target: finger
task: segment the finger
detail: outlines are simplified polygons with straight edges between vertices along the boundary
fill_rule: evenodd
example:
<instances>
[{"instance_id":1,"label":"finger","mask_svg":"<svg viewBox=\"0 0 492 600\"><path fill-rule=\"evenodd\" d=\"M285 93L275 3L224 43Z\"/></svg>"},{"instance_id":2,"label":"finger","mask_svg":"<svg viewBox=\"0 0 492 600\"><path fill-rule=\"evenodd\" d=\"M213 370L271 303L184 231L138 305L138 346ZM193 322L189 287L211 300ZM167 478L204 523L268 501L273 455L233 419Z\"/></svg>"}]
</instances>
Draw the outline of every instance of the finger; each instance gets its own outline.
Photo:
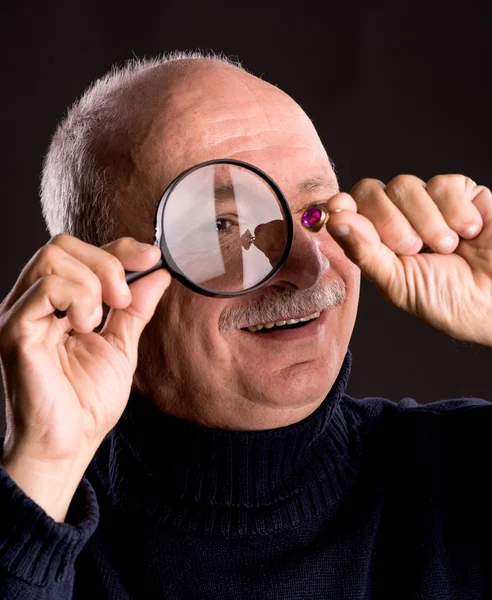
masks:
<instances>
[{"instance_id":1,"label":"finger","mask_svg":"<svg viewBox=\"0 0 492 600\"><path fill-rule=\"evenodd\" d=\"M124 352L134 369L137 364L138 344L142 331L153 315L158 303L171 281L171 277L168 271L164 269L160 269L132 283L132 296L131 303L125 309L112 309L100 333L110 343L115 347Z\"/></svg>"},{"instance_id":2,"label":"finger","mask_svg":"<svg viewBox=\"0 0 492 600\"><path fill-rule=\"evenodd\" d=\"M376 179L363 179L354 186L351 191L357 206L358 212L372 222L383 243L397 254L415 254L422 248L423 242L419 235L412 225L395 203L387 196L384 183Z\"/></svg>"},{"instance_id":3,"label":"finger","mask_svg":"<svg viewBox=\"0 0 492 600\"><path fill-rule=\"evenodd\" d=\"M130 271L139 271L148 269L155 265L161 255L160 247L150 244L141 242L131 237L124 237L113 241L101 247L101 249L115 256L122 264L125 270Z\"/></svg>"},{"instance_id":4,"label":"finger","mask_svg":"<svg viewBox=\"0 0 492 600\"><path fill-rule=\"evenodd\" d=\"M101 305L95 303L89 289L85 286L64 279L58 275L50 274L37 280L17 301L11 308L5 326L5 334L11 342L18 342L26 332L30 332L29 325L44 319L52 319L55 308L67 312L65 331L72 329L80 333L89 333L99 324L102 314Z\"/></svg>"},{"instance_id":5,"label":"finger","mask_svg":"<svg viewBox=\"0 0 492 600\"><path fill-rule=\"evenodd\" d=\"M91 292L95 305L101 304L102 298L101 282L91 269L58 246L53 244L47 244L38 251L25 267L11 292L5 300L5 307L9 309L36 281L50 274L56 275L68 281L84 286Z\"/></svg>"},{"instance_id":6,"label":"finger","mask_svg":"<svg viewBox=\"0 0 492 600\"><path fill-rule=\"evenodd\" d=\"M339 209L344 210L348 210L353 212L357 212L358 210L357 204L354 199L350 194L344 192L340 192L331 197L326 203L326 209L329 214L334 211Z\"/></svg>"},{"instance_id":7,"label":"finger","mask_svg":"<svg viewBox=\"0 0 492 600\"><path fill-rule=\"evenodd\" d=\"M472 201L476 194L477 185L469 178L462 175L454 175L439 175L432 178L426 183L426 190L442 214L449 227L465 239L471 239L478 235L483 225L482 218L479 211Z\"/></svg>"},{"instance_id":8,"label":"finger","mask_svg":"<svg viewBox=\"0 0 492 600\"><path fill-rule=\"evenodd\" d=\"M141 245L135 239L128 237L120 238L100 248L85 243L75 237L62 234L54 238L52 243L57 244L70 254L88 266L97 276L101 282L103 301L109 306L116 308L123 308L129 305L131 300L131 294L125 278L125 270L145 270L155 265L160 255L160 249L149 244Z\"/></svg>"},{"instance_id":9,"label":"finger","mask_svg":"<svg viewBox=\"0 0 492 600\"><path fill-rule=\"evenodd\" d=\"M418 234L425 244L434 251L443 254L449 254L455 250L460 240L458 235L447 223L438 207L426 190L422 181L416 177L409 175L402 175L395 178L388 183L384 191L387 196L398 208Z\"/></svg>"},{"instance_id":10,"label":"finger","mask_svg":"<svg viewBox=\"0 0 492 600\"><path fill-rule=\"evenodd\" d=\"M348 258L358 266L367 278L374 282L382 291L389 290L402 280L403 265L394 252L383 243L373 223L363 215L349 211L342 211L331 215L326 225L327 231L343 249Z\"/></svg>"},{"instance_id":11,"label":"finger","mask_svg":"<svg viewBox=\"0 0 492 600\"><path fill-rule=\"evenodd\" d=\"M49 274L57 274L65 278L67 270L73 270L72 280L78 281L85 272L87 281L96 295L100 294L104 302L111 307L123 307L129 304L131 296L130 291L125 279L125 269L132 270L145 269L157 262L153 256L156 252L160 255L159 249L149 245L143 245L144 252L140 251L135 240L131 238L121 238L102 248L95 247L67 234L61 234L54 237L35 254L23 270L16 284L6 300L6 304L10 306L16 302L19 297L39 279ZM75 268L75 260L92 272L92 276L81 267ZM96 285L94 276L99 284Z\"/></svg>"}]
</instances>

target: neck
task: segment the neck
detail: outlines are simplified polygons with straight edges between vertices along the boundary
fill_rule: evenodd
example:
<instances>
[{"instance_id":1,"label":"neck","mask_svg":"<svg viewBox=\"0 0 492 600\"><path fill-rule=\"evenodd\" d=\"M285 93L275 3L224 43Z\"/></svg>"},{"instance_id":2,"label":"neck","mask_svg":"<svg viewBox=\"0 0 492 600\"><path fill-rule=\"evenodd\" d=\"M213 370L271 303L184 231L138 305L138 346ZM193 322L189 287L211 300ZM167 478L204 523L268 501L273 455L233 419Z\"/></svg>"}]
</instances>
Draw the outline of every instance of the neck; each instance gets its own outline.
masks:
<instances>
[{"instance_id":1,"label":"neck","mask_svg":"<svg viewBox=\"0 0 492 600\"><path fill-rule=\"evenodd\" d=\"M357 417L348 415L341 405L350 370L350 356L349 352L338 376L324 402L308 418L289 426L273 430L241 432L217 430L181 420L157 409L152 398L144 397L133 390L126 409L116 428L118 434L109 439L111 453L125 463L124 476L114 470L111 484L118 492L111 501L123 513L141 508L160 522L168 522L174 527L199 530L204 533L224 536L266 532L291 527L318 514L320 510L334 514L342 500L354 483L360 467L361 448L353 430Z\"/></svg>"}]
</instances>

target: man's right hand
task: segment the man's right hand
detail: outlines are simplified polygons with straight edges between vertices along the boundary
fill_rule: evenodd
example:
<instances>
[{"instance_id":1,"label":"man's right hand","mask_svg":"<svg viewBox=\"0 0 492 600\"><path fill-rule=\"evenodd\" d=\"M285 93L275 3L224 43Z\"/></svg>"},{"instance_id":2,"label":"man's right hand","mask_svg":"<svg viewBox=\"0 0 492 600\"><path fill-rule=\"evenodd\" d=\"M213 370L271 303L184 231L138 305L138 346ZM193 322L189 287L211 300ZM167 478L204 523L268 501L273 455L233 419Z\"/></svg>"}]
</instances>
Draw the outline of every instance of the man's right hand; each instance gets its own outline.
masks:
<instances>
[{"instance_id":1,"label":"man's right hand","mask_svg":"<svg viewBox=\"0 0 492 600\"><path fill-rule=\"evenodd\" d=\"M160 269L133 283L130 291L125 279L124 270L146 270L156 264L161 255L157 247L145 244L139 247L133 238L121 238L99 249L66 234L56 236L40 249L23 270L13 289L0 306L0 357L3 373L8 415L2 463L9 472L8 465L23 481L32 474L31 488L40 489L40 480L72 477L75 488L102 441L120 419L128 401L133 375L137 365L139 338L171 280L168 271ZM93 332L102 322L102 300L111 309L100 332ZM66 311L66 317L59 319L54 315L55 309ZM64 516L54 509L57 517Z\"/></svg>"}]
</instances>

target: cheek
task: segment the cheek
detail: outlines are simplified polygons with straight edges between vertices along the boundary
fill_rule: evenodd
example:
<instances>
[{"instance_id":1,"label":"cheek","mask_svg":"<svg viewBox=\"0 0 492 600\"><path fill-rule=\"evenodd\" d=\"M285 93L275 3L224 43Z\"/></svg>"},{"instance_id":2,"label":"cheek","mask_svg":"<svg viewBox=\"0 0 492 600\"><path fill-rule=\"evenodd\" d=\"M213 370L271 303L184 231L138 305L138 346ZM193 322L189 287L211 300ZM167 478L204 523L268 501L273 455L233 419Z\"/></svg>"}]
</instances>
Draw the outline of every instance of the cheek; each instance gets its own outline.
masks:
<instances>
[{"instance_id":1,"label":"cheek","mask_svg":"<svg viewBox=\"0 0 492 600\"><path fill-rule=\"evenodd\" d=\"M215 354L224 342L223 335L219 333L218 326L219 318L226 301L207 297L190 291L174 279L168 291L169 295L162 303L163 320L167 325L167 334L177 346L196 356Z\"/></svg>"}]
</instances>

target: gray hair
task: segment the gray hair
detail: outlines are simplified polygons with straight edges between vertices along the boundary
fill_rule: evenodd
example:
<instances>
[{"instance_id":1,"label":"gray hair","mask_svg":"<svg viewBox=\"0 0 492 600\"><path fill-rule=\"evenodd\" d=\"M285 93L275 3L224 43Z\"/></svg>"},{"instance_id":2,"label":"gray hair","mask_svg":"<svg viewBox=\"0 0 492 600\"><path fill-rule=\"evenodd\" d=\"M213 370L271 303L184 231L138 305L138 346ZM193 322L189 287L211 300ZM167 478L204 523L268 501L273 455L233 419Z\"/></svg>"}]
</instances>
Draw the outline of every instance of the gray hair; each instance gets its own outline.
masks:
<instances>
[{"instance_id":1,"label":"gray hair","mask_svg":"<svg viewBox=\"0 0 492 600\"><path fill-rule=\"evenodd\" d=\"M91 84L83 94L69 109L53 135L43 166L40 194L43 215L50 234L67 233L94 245L101 246L116 238L116 227L114 206L116 197L115 174L100 160L98 150L104 142L102 138L126 131L132 125L127 122L133 118L132 111L120 110L113 100L118 95L128 89L150 70L175 61L194 59L204 59L218 61L245 70L239 62L221 54L190 51L176 52L149 59L131 59L121 67L115 66L105 75Z\"/></svg>"}]
</instances>

